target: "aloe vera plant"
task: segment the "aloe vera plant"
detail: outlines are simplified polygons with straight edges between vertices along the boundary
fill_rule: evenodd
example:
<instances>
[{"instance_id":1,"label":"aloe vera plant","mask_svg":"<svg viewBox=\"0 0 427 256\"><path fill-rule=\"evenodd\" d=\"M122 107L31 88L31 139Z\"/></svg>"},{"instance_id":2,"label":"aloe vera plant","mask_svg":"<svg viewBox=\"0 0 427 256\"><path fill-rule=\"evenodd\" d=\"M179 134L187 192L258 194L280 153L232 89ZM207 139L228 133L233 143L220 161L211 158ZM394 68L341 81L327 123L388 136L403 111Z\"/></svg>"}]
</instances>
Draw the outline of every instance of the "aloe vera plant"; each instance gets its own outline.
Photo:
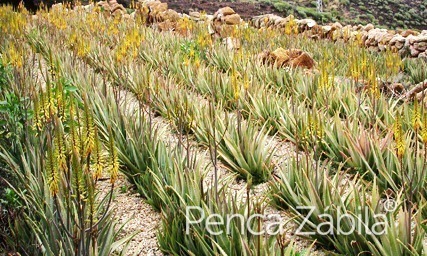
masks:
<instances>
[{"instance_id":1,"label":"aloe vera plant","mask_svg":"<svg viewBox=\"0 0 427 256\"><path fill-rule=\"evenodd\" d=\"M382 211L381 195L375 181L368 188L351 180L344 182L350 188L348 190L341 186L343 181L339 174L339 170L331 176L331 164L312 163L307 160L299 161L293 160L272 184L271 196L273 204L279 207L289 208L294 214L296 222L302 235L310 234L310 239L315 239L324 246L347 255L357 255L368 250L375 255L392 255L392 252L408 253L412 255L419 255L422 250L422 241L425 233L420 230L420 212L412 218L400 205L400 194L395 198L396 208L389 211ZM415 221L417 226L414 234L404 232L408 219ZM372 232L375 227L382 227L384 233L378 233ZM346 232L357 227L361 228L354 232ZM368 199L365 194L369 191L372 196ZM345 219L339 218L344 214L348 214ZM381 220L377 218L378 214L383 214ZM396 227L401 228L402 232L397 232ZM394 219L399 215L398 222ZM352 216L354 220L347 216Z\"/></svg>"}]
</instances>

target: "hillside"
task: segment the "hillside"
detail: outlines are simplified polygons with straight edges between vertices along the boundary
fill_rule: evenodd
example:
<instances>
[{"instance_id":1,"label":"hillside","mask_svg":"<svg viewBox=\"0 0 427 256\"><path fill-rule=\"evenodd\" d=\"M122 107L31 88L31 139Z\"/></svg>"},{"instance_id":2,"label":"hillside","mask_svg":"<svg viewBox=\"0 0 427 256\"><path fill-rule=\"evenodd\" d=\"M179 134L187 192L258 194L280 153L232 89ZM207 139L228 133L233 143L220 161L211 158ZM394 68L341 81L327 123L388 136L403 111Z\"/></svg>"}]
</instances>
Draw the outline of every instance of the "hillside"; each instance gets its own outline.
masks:
<instances>
[{"instance_id":1,"label":"hillside","mask_svg":"<svg viewBox=\"0 0 427 256\"><path fill-rule=\"evenodd\" d=\"M200 0L196 1L188 0L166 0L170 7L180 12L186 12L190 9L200 10L204 10L208 13L212 13L221 7L230 6L245 18L251 16L258 14L273 13L285 16L292 14L299 18L314 18L316 21L325 23L334 21L338 21L347 24L366 24L370 23L391 28L414 28L422 30L427 28L427 0L363 0L359 1L351 0L324 0L324 14L317 13L315 0L297 0L293 1L273 0L230 1L210 1Z\"/></svg>"},{"instance_id":2,"label":"hillside","mask_svg":"<svg viewBox=\"0 0 427 256\"><path fill-rule=\"evenodd\" d=\"M271 13L286 16L293 14L299 18L312 18L321 23L325 23L338 21L345 24L372 24L394 29L399 28L412 28L422 30L427 28L427 0L323 0L324 9L322 14L317 13L316 0L293 0L289 1L279 0L226 0L218 1L196 0L166 0L170 8L182 13L186 13L190 10L202 10L208 13L213 13L219 8L230 6L246 19L256 15ZM41 2L50 5L62 1L50 0L24 0L26 7L34 11ZM118 0L117 2L127 7L131 5L132 0ZM1 3L10 3L16 6L21 1L17 0L6 0ZM89 1L79 1L85 3Z\"/></svg>"}]
</instances>

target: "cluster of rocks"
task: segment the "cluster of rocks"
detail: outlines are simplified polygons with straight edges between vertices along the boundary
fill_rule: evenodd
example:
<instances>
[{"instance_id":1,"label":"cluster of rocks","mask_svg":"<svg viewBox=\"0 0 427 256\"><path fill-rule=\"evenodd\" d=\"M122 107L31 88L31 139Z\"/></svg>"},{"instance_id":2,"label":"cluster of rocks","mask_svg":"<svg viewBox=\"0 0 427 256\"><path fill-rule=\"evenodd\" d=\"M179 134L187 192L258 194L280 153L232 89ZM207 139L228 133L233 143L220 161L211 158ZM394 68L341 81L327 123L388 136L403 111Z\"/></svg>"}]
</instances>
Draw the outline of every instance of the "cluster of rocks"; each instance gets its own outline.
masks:
<instances>
[{"instance_id":1,"label":"cluster of rocks","mask_svg":"<svg viewBox=\"0 0 427 256\"><path fill-rule=\"evenodd\" d=\"M337 22L329 25L318 25L313 19L304 19L300 20L296 19L291 15L285 18L271 14L257 16L252 18L251 25L259 29L273 28L274 29L285 29L292 21L297 33L304 34L313 39L329 39L335 41L357 41L369 49L377 51L382 51L391 50L399 53L403 56L418 57L422 57L427 58L427 30L420 32L409 30L398 31L376 28L371 23L365 26L361 25L354 26L350 25L344 26Z\"/></svg>"},{"instance_id":2,"label":"cluster of rocks","mask_svg":"<svg viewBox=\"0 0 427 256\"><path fill-rule=\"evenodd\" d=\"M365 46L371 49L375 50L384 51L388 49L399 52L403 56L420 57L427 58L427 31L425 30L420 33L412 30L396 31L375 28L370 30L364 34L362 39Z\"/></svg>"},{"instance_id":3,"label":"cluster of rocks","mask_svg":"<svg viewBox=\"0 0 427 256\"><path fill-rule=\"evenodd\" d=\"M220 9L215 13L213 17L212 22L210 22L210 30L211 34L213 34L217 35L222 38L232 37L234 36L235 26L241 24L243 21L240 16L239 14L235 13L235 12L232 8L228 7L225 7Z\"/></svg>"},{"instance_id":4,"label":"cluster of rocks","mask_svg":"<svg viewBox=\"0 0 427 256\"><path fill-rule=\"evenodd\" d=\"M118 4L116 0L111 0L109 1L101 1L96 3L96 6L100 8L102 8L101 9L105 15L110 16L116 17L117 16L122 16L126 14L127 14L127 12L123 5L119 4Z\"/></svg>"},{"instance_id":5,"label":"cluster of rocks","mask_svg":"<svg viewBox=\"0 0 427 256\"><path fill-rule=\"evenodd\" d=\"M337 22L329 25L319 25L312 19L296 19L291 15L287 17L282 17L272 14L267 14L254 17L250 20L249 25L259 29L277 29L285 31L291 29L292 33L296 33L303 34L312 39L328 39L334 41L356 41L367 48L372 50L379 51L391 50L399 53L403 56L427 58L427 30L420 32L409 30L398 31L376 28L371 23L365 26L361 25L354 26L350 25L344 26ZM236 12L232 8L228 7L221 8L213 15L208 15L197 12L191 12L188 14L182 14L168 8L168 4L157 0L138 0L135 12L128 14L125 8L115 0L97 2L96 6L104 11L105 15L112 16L116 16L120 15L132 19L142 19L148 24L156 27L162 31L175 31L184 35L188 33L188 27L181 20L186 19L198 22L203 22L207 24L209 32L212 36L221 38L228 49L236 49L240 48L240 42L235 33L236 26L246 24ZM91 6L84 6L85 11L91 9Z\"/></svg>"},{"instance_id":6,"label":"cluster of rocks","mask_svg":"<svg viewBox=\"0 0 427 256\"><path fill-rule=\"evenodd\" d=\"M279 48L271 52L269 51L265 51L258 56L258 57L264 64L275 65L279 67L288 67L295 68L299 67L304 68L311 69L315 67L316 63L313 59L308 53L298 49L291 49L287 50L282 48Z\"/></svg>"},{"instance_id":7,"label":"cluster of rocks","mask_svg":"<svg viewBox=\"0 0 427 256\"><path fill-rule=\"evenodd\" d=\"M171 9L168 9L168 5L167 3L163 3L159 1L139 1L137 4L137 10L143 15L147 17L147 22L151 24L152 23L172 22L176 22L183 17L182 16L182 15Z\"/></svg>"}]
</instances>

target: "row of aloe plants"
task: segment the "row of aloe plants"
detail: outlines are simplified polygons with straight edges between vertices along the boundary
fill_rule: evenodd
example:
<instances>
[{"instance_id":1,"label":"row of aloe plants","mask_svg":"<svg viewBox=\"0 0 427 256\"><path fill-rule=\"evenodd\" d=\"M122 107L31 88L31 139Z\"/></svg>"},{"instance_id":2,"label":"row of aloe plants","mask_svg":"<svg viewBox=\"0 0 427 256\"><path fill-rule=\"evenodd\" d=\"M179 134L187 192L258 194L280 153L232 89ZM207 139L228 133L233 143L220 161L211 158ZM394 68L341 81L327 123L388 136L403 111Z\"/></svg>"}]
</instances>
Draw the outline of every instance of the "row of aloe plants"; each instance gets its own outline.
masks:
<instances>
[{"instance_id":1,"label":"row of aloe plants","mask_svg":"<svg viewBox=\"0 0 427 256\"><path fill-rule=\"evenodd\" d=\"M113 188L118 170L117 160L114 156L114 148L102 143L98 136L97 129L92 122L93 116L86 97L78 91L60 71L62 63L55 61L49 62L50 69L44 69L40 63L35 61L40 58L25 43L24 28L19 27L22 34L13 35L13 30L3 35L1 49L2 55L1 59L2 65L9 68L11 73L2 82L1 140L2 144L0 153L3 176L1 193L6 192L6 200L2 200L2 209L5 202L7 213L8 233L2 234L2 248L12 253L18 253L26 255L108 255L129 239L118 240L119 228L110 212L111 190L104 198L99 195L97 185L102 175L107 175ZM11 21L4 21L4 17L13 17L17 15L10 7L1 7L2 27L12 27ZM25 22L26 16L22 14L21 19ZM51 55L49 60L55 60Z\"/></svg>"},{"instance_id":2,"label":"row of aloe plants","mask_svg":"<svg viewBox=\"0 0 427 256\"><path fill-rule=\"evenodd\" d=\"M193 236L186 236L181 233L185 220L183 213L186 206L201 205L208 214L220 212L224 207L229 210L224 212L242 212L244 208L232 200L228 200L217 204L208 203L214 194L201 188L201 171L195 162L186 160L189 154L167 149L164 144L159 141L157 136L150 126L149 120L137 112L124 117L126 109L118 110L117 99L105 98L94 93L91 97L95 104L100 130L106 131L108 127L112 127L113 134L118 150L118 155L124 167L124 171L151 203L165 215L162 231L159 235L159 242L162 248L166 252L177 255L203 252L207 255L260 255L273 252L273 245L262 247L261 238L257 238L257 243L253 242L254 238L249 237L245 238L238 231L239 226L235 223L233 239L231 241L228 236L222 236L206 237L206 230L203 226L195 227L192 231ZM292 255L296 253L291 245L285 250L284 245L281 250L275 250L283 255ZM222 191L220 198L225 198ZM143 129L146 133L140 134Z\"/></svg>"},{"instance_id":3,"label":"row of aloe plants","mask_svg":"<svg viewBox=\"0 0 427 256\"><path fill-rule=\"evenodd\" d=\"M266 136L261 132L249 123L240 124L241 129L228 129L228 127L234 127L240 122L230 118L226 122L222 122L222 116L215 116L213 120L218 120L215 125L215 129L218 134L218 138L222 138L221 143L218 143L219 155L230 168L238 172L242 178L246 178L251 175L255 184L266 181L271 173L272 167L271 161L272 151L264 147L266 140ZM182 90L178 91L174 88L140 88L135 89L135 87L152 83L161 84L163 81L144 81L138 71L142 71L146 73L151 70L141 66L135 65L131 67L126 67L126 65L118 66L114 60L108 59L108 54L106 60L102 56L98 56L90 63L96 67L108 72L109 76L113 78L115 84L128 85L137 96L139 100L146 100L141 98L141 95L149 94L153 98L152 103L160 108L166 104L180 106L182 109L171 108L175 113L167 109L168 113L160 113L168 118L173 118L179 130L178 123L183 121L176 118L181 118L180 113L184 111L191 112L190 108L199 108L191 113L192 132L200 135L196 137L200 143L207 145L212 134L208 131L208 127L202 126L206 120L204 117L208 111L208 108L203 109L196 105L193 107L189 106L188 100L184 97L179 97L179 92L185 92ZM164 94L170 92L174 97ZM184 122L189 123L190 121L184 119ZM170 99L178 100L178 103ZM214 112L220 112L215 110Z\"/></svg>"}]
</instances>

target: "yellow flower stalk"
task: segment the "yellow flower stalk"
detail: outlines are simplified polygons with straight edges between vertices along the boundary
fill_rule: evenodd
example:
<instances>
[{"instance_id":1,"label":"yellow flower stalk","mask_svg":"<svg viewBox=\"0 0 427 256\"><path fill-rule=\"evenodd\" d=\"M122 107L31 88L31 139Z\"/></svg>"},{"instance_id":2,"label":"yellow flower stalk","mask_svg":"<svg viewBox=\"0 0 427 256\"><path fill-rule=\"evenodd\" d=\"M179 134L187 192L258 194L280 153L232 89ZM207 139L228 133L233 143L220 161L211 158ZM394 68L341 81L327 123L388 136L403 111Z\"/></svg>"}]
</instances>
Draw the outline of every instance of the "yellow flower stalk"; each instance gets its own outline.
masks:
<instances>
[{"instance_id":1,"label":"yellow flower stalk","mask_svg":"<svg viewBox=\"0 0 427 256\"><path fill-rule=\"evenodd\" d=\"M422 124L421 123L421 115L417 100L415 100L414 107L412 114L412 126L415 131L418 131L420 128Z\"/></svg>"},{"instance_id":2,"label":"yellow flower stalk","mask_svg":"<svg viewBox=\"0 0 427 256\"><path fill-rule=\"evenodd\" d=\"M102 150L100 141L99 140L98 135L98 131L95 126L95 144L94 148L95 152L95 164L93 172L93 178L94 180L98 180L101 177L103 168L103 164L101 150Z\"/></svg>"},{"instance_id":3,"label":"yellow flower stalk","mask_svg":"<svg viewBox=\"0 0 427 256\"><path fill-rule=\"evenodd\" d=\"M54 140L54 146L56 151L57 159L57 164L59 171L64 172L68 172L68 169L66 155L66 146L65 137L61 121L60 121L58 117L55 121L55 128L56 128Z\"/></svg>"},{"instance_id":4,"label":"yellow flower stalk","mask_svg":"<svg viewBox=\"0 0 427 256\"><path fill-rule=\"evenodd\" d=\"M380 97L380 93L379 86L376 74L375 66L373 65L371 65L368 81L370 88L370 93L373 98L377 99Z\"/></svg>"},{"instance_id":5,"label":"yellow flower stalk","mask_svg":"<svg viewBox=\"0 0 427 256\"><path fill-rule=\"evenodd\" d=\"M48 147L47 152L46 171L47 169L47 181L49 188L49 190L52 195L56 195L58 193L59 187L59 176L57 168L57 157L56 157L53 149L53 145Z\"/></svg>"},{"instance_id":6,"label":"yellow flower stalk","mask_svg":"<svg viewBox=\"0 0 427 256\"><path fill-rule=\"evenodd\" d=\"M422 141L426 146L427 144L427 114L424 114L422 124L422 128L421 133Z\"/></svg>"},{"instance_id":7,"label":"yellow flower stalk","mask_svg":"<svg viewBox=\"0 0 427 256\"><path fill-rule=\"evenodd\" d=\"M396 143L396 149L398 158L401 159L403 156L405 152L405 140L402 128L401 118L400 117L398 113L394 125L393 133L394 131L394 139Z\"/></svg>"},{"instance_id":8,"label":"yellow flower stalk","mask_svg":"<svg viewBox=\"0 0 427 256\"><path fill-rule=\"evenodd\" d=\"M238 80L238 74L233 68L232 74L232 78L231 76L232 82L232 86L234 93L234 99L237 101L240 97L240 88Z\"/></svg>"},{"instance_id":9,"label":"yellow flower stalk","mask_svg":"<svg viewBox=\"0 0 427 256\"><path fill-rule=\"evenodd\" d=\"M89 156L92 152L94 148L95 144L95 134L94 129L93 118L91 113L88 107L87 99L85 99L84 116L83 130L84 142L84 151L83 155L85 158Z\"/></svg>"}]
</instances>

